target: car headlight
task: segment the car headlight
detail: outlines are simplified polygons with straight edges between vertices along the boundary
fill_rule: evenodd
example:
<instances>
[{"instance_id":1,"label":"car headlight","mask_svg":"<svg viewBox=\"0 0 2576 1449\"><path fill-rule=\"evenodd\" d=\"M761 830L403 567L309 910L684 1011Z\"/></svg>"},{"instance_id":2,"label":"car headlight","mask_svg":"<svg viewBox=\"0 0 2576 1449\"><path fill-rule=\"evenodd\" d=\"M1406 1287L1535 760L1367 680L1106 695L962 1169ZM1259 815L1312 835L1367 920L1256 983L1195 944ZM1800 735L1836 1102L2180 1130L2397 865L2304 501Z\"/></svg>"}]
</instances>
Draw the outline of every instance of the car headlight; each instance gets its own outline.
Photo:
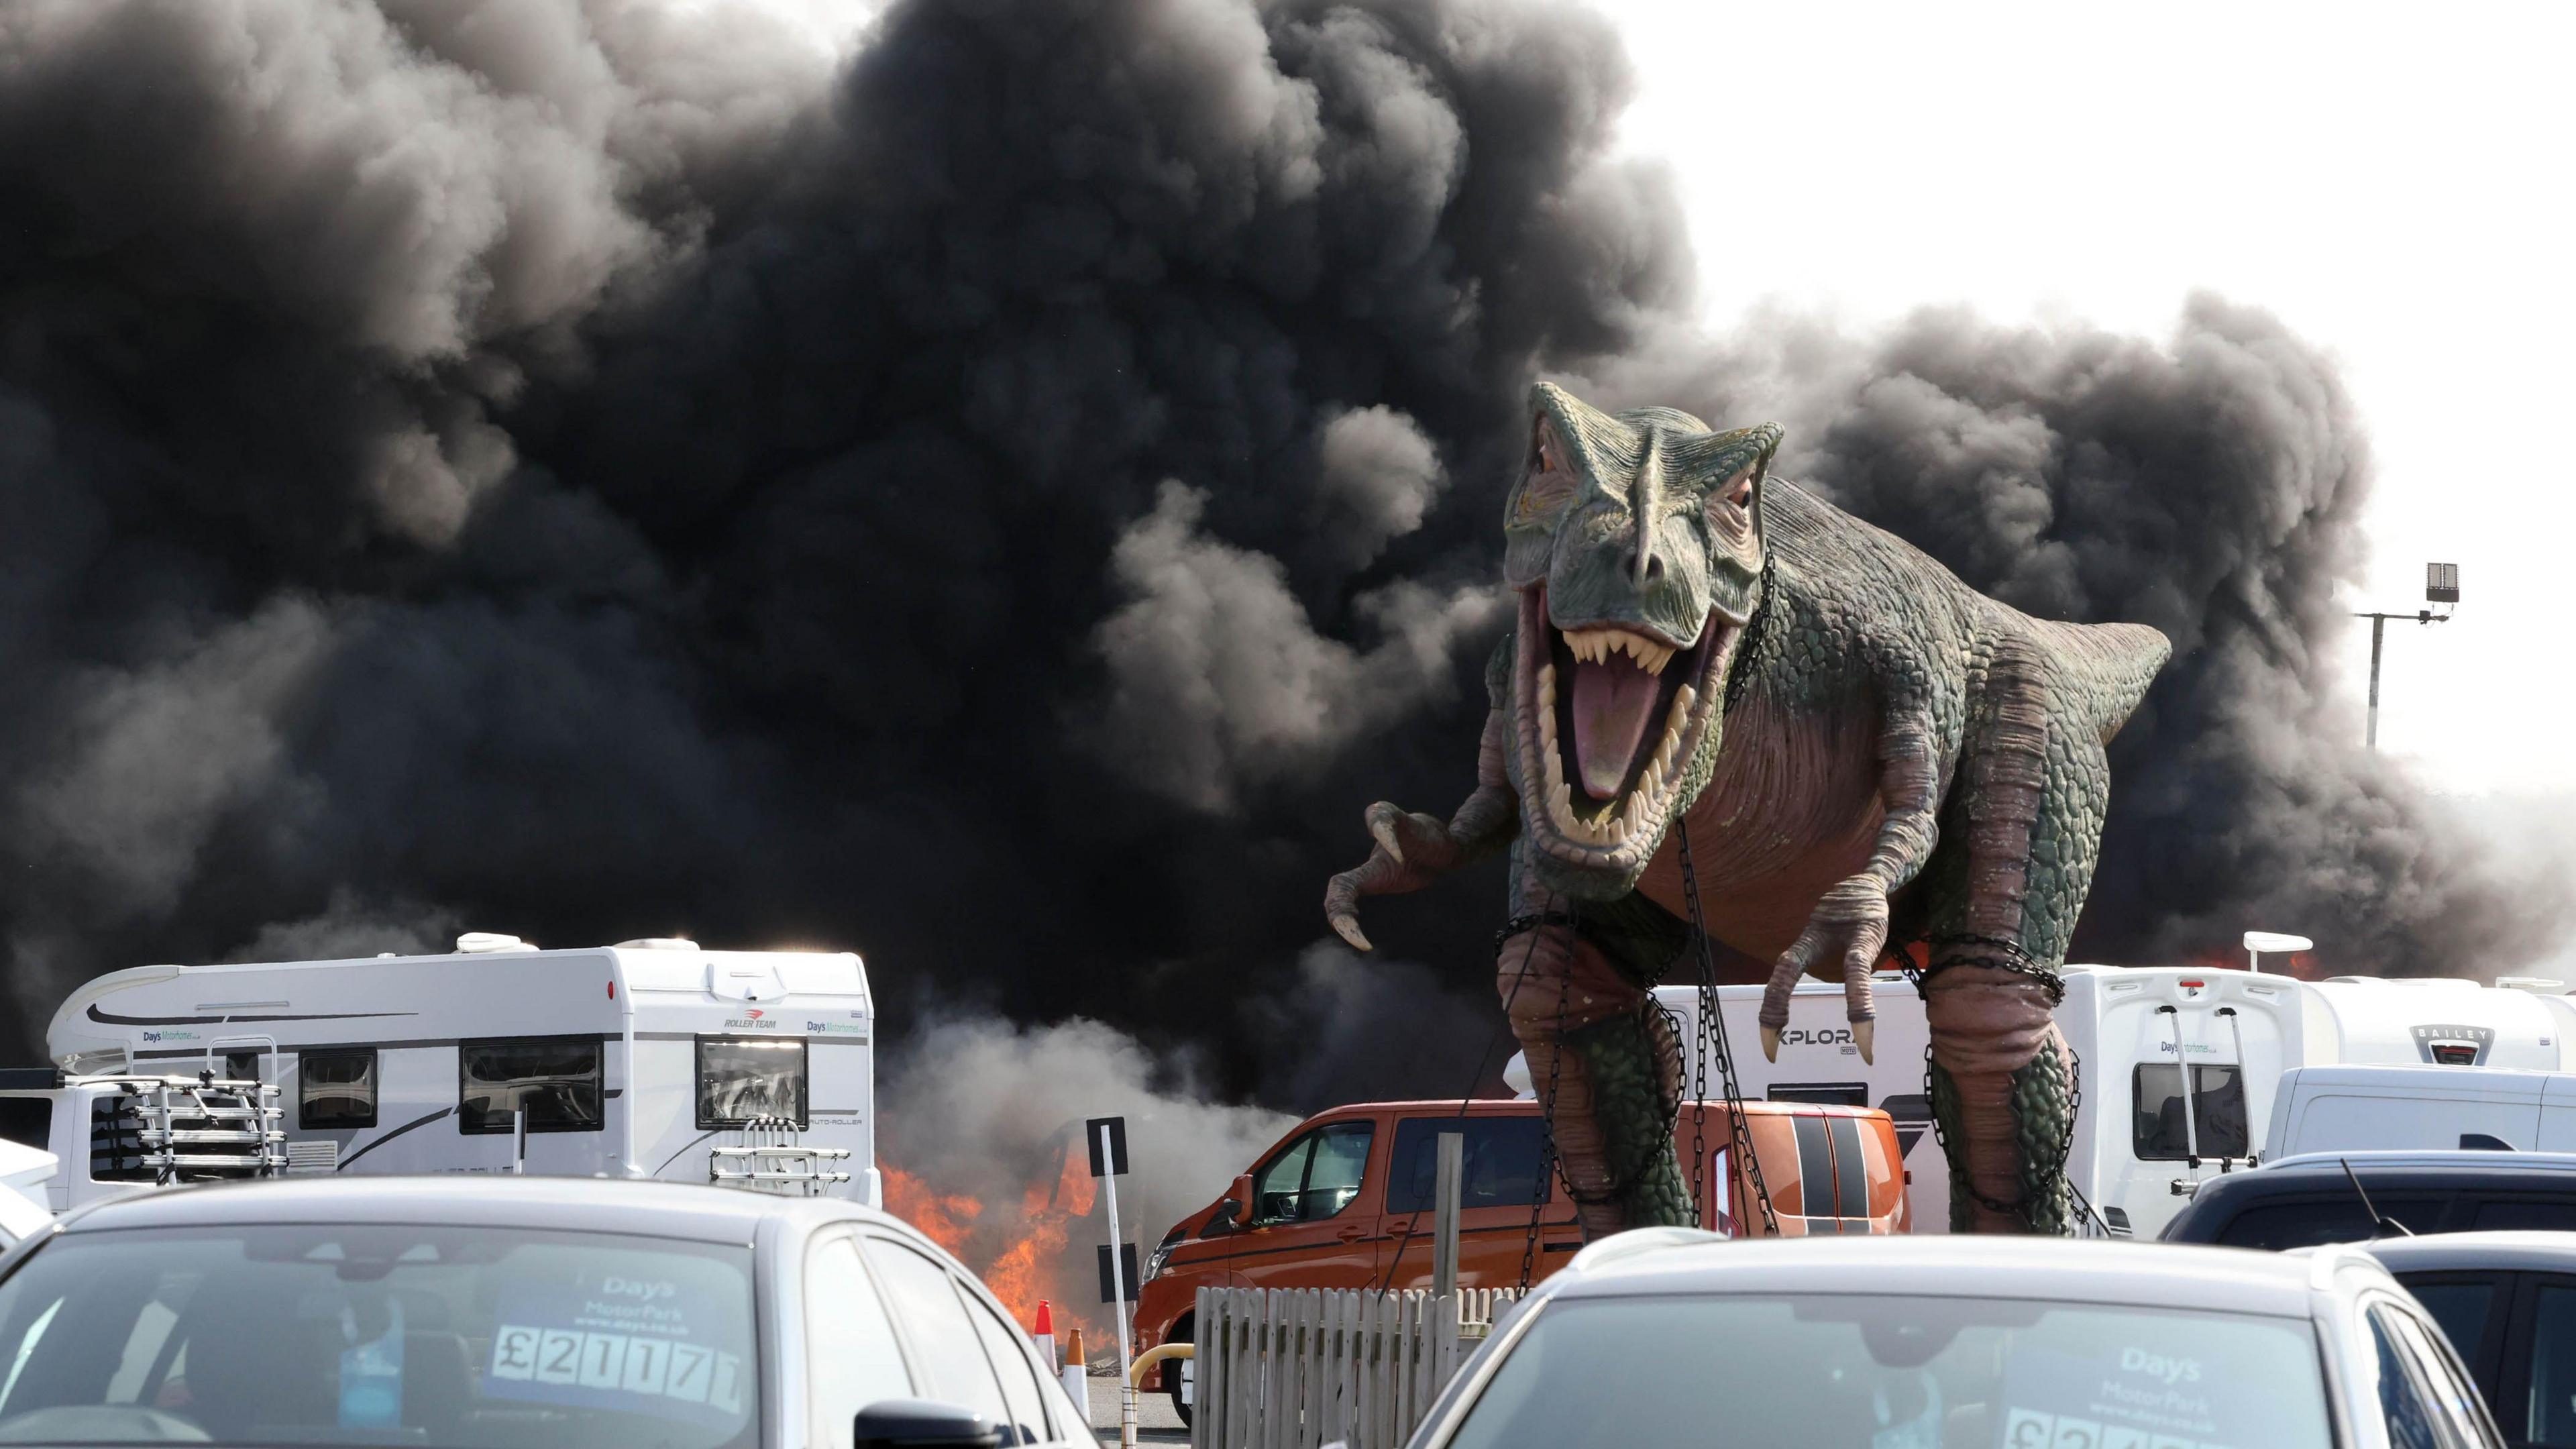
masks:
<instances>
[{"instance_id":1,"label":"car headlight","mask_svg":"<svg viewBox=\"0 0 2576 1449\"><path fill-rule=\"evenodd\" d=\"M1164 1268L1171 1254L1173 1245L1168 1241L1154 1248L1149 1254L1143 1267L1141 1281L1149 1282L1158 1277Z\"/></svg>"}]
</instances>

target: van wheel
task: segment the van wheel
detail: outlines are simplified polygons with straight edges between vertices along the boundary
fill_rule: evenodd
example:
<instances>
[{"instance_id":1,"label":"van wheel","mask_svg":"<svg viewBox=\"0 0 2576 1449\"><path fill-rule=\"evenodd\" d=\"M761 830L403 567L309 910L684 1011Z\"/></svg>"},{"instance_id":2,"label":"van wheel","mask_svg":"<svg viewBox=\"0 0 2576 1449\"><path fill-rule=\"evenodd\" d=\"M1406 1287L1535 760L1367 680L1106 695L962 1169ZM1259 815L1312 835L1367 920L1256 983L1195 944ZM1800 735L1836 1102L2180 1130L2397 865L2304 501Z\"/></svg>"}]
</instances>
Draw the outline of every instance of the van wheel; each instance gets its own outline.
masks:
<instances>
[{"instance_id":1,"label":"van wheel","mask_svg":"<svg viewBox=\"0 0 2576 1449\"><path fill-rule=\"evenodd\" d=\"M1193 1426L1193 1409L1184 1399L1181 1391L1180 1382L1183 1365L1181 1360L1169 1360L1164 1367L1170 1401L1176 1415L1185 1429ZM1194 1324L1190 1316L1185 1316L1176 1322L1166 1341L1172 1343L1193 1343Z\"/></svg>"}]
</instances>

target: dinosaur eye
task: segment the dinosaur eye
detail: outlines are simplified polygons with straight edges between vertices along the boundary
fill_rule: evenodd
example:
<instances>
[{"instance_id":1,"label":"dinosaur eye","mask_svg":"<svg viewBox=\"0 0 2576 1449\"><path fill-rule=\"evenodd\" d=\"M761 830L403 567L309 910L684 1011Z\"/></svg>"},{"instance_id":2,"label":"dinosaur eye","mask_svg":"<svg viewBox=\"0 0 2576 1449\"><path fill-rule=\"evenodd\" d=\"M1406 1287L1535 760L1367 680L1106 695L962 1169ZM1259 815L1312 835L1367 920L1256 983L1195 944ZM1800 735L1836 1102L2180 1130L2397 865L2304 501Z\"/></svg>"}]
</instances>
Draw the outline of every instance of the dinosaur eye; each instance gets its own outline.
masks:
<instances>
[{"instance_id":1,"label":"dinosaur eye","mask_svg":"<svg viewBox=\"0 0 2576 1449\"><path fill-rule=\"evenodd\" d=\"M1552 512L1572 495L1574 481L1571 474L1561 468L1547 469L1534 468L1522 481L1514 509L1514 521L1519 522L1535 521Z\"/></svg>"},{"instance_id":2,"label":"dinosaur eye","mask_svg":"<svg viewBox=\"0 0 2576 1449\"><path fill-rule=\"evenodd\" d=\"M1731 541L1749 537L1752 525L1750 507L1754 486L1752 470L1748 468L1713 490L1707 497L1704 508L1707 523L1721 540Z\"/></svg>"},{"instance_id":3,"label":"dinosaur eye","mask_svg":"<svg viewBox=\"0 0 2576 1449\"><path fill-rule=\"evenodd\" d=\"M1574 494L1577 480L1566 464L1559 440L1543 418L1533 430L1532 444L1511 513L1512 524L1539 523Z\"/></svg>"}]
</instances>

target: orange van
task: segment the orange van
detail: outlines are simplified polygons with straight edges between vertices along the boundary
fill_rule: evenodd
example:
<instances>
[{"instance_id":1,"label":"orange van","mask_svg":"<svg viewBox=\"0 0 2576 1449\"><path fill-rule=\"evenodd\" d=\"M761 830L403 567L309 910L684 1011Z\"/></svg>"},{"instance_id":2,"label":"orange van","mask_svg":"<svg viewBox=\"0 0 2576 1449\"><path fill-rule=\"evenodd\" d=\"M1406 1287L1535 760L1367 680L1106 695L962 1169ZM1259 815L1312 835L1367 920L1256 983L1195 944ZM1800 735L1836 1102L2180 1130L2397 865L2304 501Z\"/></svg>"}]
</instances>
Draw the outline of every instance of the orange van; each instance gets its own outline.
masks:
<instances>
[{"instance_id":1,"label":"orange van","mask_svg":"<svg viewBox=\"0 0 2576 1449\"><path fill-rule=\"evenodd\" d=\"M1459 1284L1470 1289L1521 1284L1525 1254L1533 1284L1569 1259L1582 1242L1571 1202L1558 1182L1539 1182L1546 1129L1537 1102L1526 1099L1358 1104L1332 1109L1300 1123L1236 1179L1230 1192L1171 1228L1144 1265L1134 1325L1138 1350L1190 1338L1198 1287L1427 1288L1432 1276L1437 1136L1451 1130L1463 1136ZM1782 1234L1907 1232L1911 1228L1901 1153L1889 1114L1875 1109L1811 1102L1746 1101L1748 1134ZM1717 1179L1718 1231L1766 1234L1748 1170L1734 1157L1725 1103L1683 1109L1674 1134L1684 1163L1693 1161L1695 1134L1707 1149L1696 1186ZM1166 1363L1161 1386L1181 1402L1178 1363Z\"/></svg>"}]
</instances>

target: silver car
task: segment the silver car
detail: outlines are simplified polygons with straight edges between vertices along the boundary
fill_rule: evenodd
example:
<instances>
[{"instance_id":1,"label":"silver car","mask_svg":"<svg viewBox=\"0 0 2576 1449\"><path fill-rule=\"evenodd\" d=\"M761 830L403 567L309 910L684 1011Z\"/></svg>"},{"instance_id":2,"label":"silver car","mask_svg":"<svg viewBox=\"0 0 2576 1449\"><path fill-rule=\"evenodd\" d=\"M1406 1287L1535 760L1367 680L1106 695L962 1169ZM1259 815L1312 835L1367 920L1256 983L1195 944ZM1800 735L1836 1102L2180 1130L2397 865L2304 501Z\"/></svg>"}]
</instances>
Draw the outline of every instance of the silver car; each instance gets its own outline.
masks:
<instances>
[{"instance_id":1,"label":"silver car","mask_svg":"<svg viewBox=\"0 0 2576 1449\"><path fill-rule=\"evenodd\" d=\"M787 1449L791 1446L1059 1444L1097 1449L1086 1423L1025 1336L969 1272L899 1220L847 1202L664 1183L446 1174L435 1178L309 1179L173 1190L113 1200L71 1216L0 1265L0 1444L410 1445L431 1449Z\"/></svg>"},{"instance_id":2,"label":"silver car","mask_svg":"<svg viewBox=\"0 0 2576 1449\"><path fill-rule=\"evenodd\" d=\"M2472 1232L2383 1238L2361 1246L2409 1288L2442 1326L2482 1391L2510 1445L2576 1446L2576 1232Z\"/></svg>"},{"instance_id":3,"label":"silver car","mask_svg":"<svg viewBox=\"0 0 2576 1449\"><path fill-rule=\"evenodd\" d=\"M1590 1246L1510 1317L1444 1393L1411 1441L1411 1449L1577 1449L1656 1445L1814 1446L1818 1449L2372 1449L2493 1449L2500 1441L2464 1370L2418 1304L2368 1256L2339 1248L2301 1259L2236 1250L1961 1236L1726 1241L1683 1229L1646 1229Z\"/></svg>"}]
</instances>

